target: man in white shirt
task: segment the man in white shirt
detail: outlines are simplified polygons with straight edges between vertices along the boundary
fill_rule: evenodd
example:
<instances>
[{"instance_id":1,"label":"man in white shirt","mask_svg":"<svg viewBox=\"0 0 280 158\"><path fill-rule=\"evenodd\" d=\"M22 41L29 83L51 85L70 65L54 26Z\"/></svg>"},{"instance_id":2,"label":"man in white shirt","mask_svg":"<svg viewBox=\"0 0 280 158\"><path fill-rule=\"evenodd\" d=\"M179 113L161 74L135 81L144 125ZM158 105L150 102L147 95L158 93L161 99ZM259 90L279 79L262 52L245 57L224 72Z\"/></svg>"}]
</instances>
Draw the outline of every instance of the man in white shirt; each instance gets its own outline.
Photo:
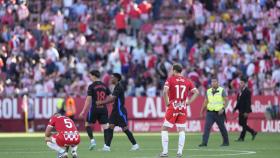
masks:
<instances>
[{"instance_id":1,"label":"man in white shirt","mask_svg":"<svg viewBox=\"0 0 280 158\"><path fill-rule=\"evenodd\" d=\"M276 83L280 83L280 66L279 66L273 71L272 76L272 80L276 82Z\"/></svg>"},{"instance_id":2,"label":"man in white shirt","mask_svg":"<svg viewBox=\"0 0 280 158\"><path fill-rule=\"evenodd\" d=\"M52 43L50 44L50 48L46 50L46 54L47 60L50 60L54 62L58 60L59 58L59 54L56 48L55 49L55 45L56 44Z\"/></svg>"},{"instance_id":3,"label":"man in white shirt","mask_svg":"<svg viewBox=\"0 0 280 158\"><path fill-rule=\"evenodd\" d=\"M136 48L133 49L132 54L132 58L133 62L137 63L136 62L136 60L139 64L140 63L145 59L145 52L143 46L142 47L141 43L138 43Z\"/></svg>"}]
</instances>

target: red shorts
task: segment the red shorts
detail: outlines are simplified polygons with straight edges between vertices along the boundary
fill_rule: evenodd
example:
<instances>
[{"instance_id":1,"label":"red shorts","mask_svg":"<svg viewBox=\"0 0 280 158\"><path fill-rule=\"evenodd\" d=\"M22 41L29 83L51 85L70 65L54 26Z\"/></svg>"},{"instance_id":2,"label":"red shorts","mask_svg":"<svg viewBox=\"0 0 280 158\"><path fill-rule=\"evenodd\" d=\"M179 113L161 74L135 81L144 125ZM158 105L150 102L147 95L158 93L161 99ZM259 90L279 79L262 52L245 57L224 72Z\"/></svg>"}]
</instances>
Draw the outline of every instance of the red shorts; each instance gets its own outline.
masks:
<instances>
[{"instance_id":1,"label":"red shorts","mask_svg":"<svg viewBox=\"0 0 280 158\"><path fill-rule=\"evenodd\" d=\"M54 140L57 144L57 145L62 147L69 146L78 145L80 142L80 136L78 132L65 132L63 133L59 133L52 136L52 140Z\"/></svg>"},{"instance_id":2,"label":"red shorts","mask_svg":"<svg viewBox=\"0 0 280 158\"><path fill-rule=\"evenodd\" d=\"M163 125L170 128L173 128L174 124L178 127L186 127L187 114L186 113L186 108L185 106L180 108L177 108L172 105L170 105L167 110L165 116L164 124Z\"/></svg>"}]
</instances>

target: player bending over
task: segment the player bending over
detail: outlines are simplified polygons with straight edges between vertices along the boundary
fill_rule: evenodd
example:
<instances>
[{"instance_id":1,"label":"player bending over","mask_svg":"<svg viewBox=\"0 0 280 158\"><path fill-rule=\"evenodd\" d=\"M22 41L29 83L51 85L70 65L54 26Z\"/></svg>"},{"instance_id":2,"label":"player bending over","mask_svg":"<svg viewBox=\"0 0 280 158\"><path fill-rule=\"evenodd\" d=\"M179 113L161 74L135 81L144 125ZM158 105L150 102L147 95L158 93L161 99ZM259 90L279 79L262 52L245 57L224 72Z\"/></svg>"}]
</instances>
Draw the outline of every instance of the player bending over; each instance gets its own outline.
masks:
<instances>
[{"instance_id":1,"label":"player bending over","mask_svg":"<svg viewBox=\"0 0 280 158\"><path fill-rule=\"evenodd\" d=\"M193 102L197 97L199 93L192 82L181 75L182 70L182 66L178 64L174 64L172 72L174 74L169 78L167 79L165 83L163 92L164 98L165 103L167 107L167 110L165 115L165 119L163 124L161 133L163 150L161 154L160 153L160 157L168 157L168 129L172 128L175 124L179 133L179 137L177 157L182 157L182 153L184 146L185 142L185 138L186 118L187 118L186 113L186 106ZM189 91L193 93L192 97L188 100L187 97L188 99Z\"/></svg>"},{"instance_id":2,"label":"player bending over","mask_svg":"<svg viewBox=\"0 0 280 158\"><path fill-rule=\"evenodd\" d=\"M78 158L77 151L78 145L80 142L80 136L74 123L71 119L58 113L55 113L50 119L47 127L45 133L45 140L48 147L58 152L58 158L67 158L67 153L66 148L71 148L71 153L73 158ZM51 132L54 128L57 132L56 134L52 134Z\"/></svg>"}]
</instances>

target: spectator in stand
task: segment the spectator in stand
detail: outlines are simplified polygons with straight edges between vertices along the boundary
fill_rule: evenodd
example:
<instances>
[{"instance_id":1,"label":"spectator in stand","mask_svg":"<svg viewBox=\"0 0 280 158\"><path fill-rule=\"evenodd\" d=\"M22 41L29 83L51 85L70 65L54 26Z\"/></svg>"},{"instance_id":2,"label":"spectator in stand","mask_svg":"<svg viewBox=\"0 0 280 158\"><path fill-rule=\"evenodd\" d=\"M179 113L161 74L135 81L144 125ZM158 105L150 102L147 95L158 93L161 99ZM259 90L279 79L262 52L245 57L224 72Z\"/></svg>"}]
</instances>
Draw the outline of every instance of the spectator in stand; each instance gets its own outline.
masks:
<instances>
[{"instance_id":1,"label":"spectator in stand","mask_svg":"<svg viewBox=\"0 0 280 158\"><path fill-rule=\"evenodd\" d=\"M56 15L53 16L53 19L54 31L56 34L60 34L64 32L65 28L64 27L64 17L62 13L58 10L56 14Z\"/></svg>"},{"instance_id":2,"label":"spectator in stand","mask_svg":"<svg viewBox=\"0 0 280 158\"><path fill-rule=\"evenodd\" d=\"M125 35L126 33L127 25L125 12L124 11L122 8L117 15L115 17L115 23L118 34L124 33Z\"/></svg>"},{"instance_id":3,"label":"spectator in stand","mask_svg":"<svg viewBox=\"0 0 280 158\"><path fill-rule=\"evenodd\" d=\"M83 0L78 0L72 7L73 11L74 15L73 13L74 20L78 19L78 18L86 13L88 9L86 5L84 4Z\"/></svg>"},{"instance_id":4,"label":"spectator in stand","mask_svg":"<svg viewBox=\"0 0 280 158\"><path fill-rule=\"evenodd\" d=\"M54 62L59 60L59 54L56 48L55 47L55 43L51 43L49 49L46 50L46 59L51 61Z\"/></svg>"},{"instance_id":5,"label":"spectator in stand","mask_svg":"<svg viewBox=\"0 0 280 158\"><path fill-rule=\"evenodd\" d=\"M217 74L220 84L224 86L226 91L231 92L238 88L230 84L238 85L235 78L240 75L245 75L249 78L248 87L254 95L265 94L264 86L266 74L271 73L275 93L279 95L280 83L279 77L280 53L279 1L227 1L223 0L211 1L189 1L175 2L159 0L141 0L137 1L127 0L122 0L118 2L71 0L63 1L40 1L38 9L42 14L34 14L34 1L28 1L27 5L13 1L0 1L0 47L0 75L3 80L4 95L17 95L28 90L39 96L44 96L48 95L55 96L66 91L79 96L87 90L83 89L89 84L89 80L85 73L88 69L97 68L101 70L102 78L108 79L108 71L122 73L125 83L130 83L131 93L125 94L138 96L145 95L149 87L148 78L153 76L153 83L159 83L166 74L161 73L164 67L168 70L168 63L180 63L186 67L185 72L190 73L190 77L195 79L195 83L202 92L200 94L205 94L207 84L212 74ZM43 90L47 82L52 92ZM165 59L164 64L160 63L161 56ZM132 29L131 34L125 34ZM161 90L157 89L157 96ZM35 19L29 21L28 17ZM236 93L228 93L233 96ZM24 21L24 25L19 24ZM122 36L118 36L121 32ZM51 88L53 84L55 88Z\"/></svg>"},{"instance_id":6,"label":"spectator in stand","mask_svg":"<svg viewBox=\"0 0 280 158\"><path fill-rule=\"evenodd\" d=\"M205 22L204 11L203 4L198 1L194 1L194 4L192 5L194 16L196 26L197 25L203 25Z\"/></svg>"},{"instance_id":7,"label":"spectator in stand","mask_svg":"<svg viewBox=\"0 0 280 158\"><path fill-rule=\"evenodd\" d=\"M29 10L25 4L26 3L21 3L23 4L20 4L18 9L17 10L17 15L19 19L20 24L23 26L27 25L26 24L26 19L28 18L29 14Z\"/></svg>"},{"instance_id":8,"label":"spectator in stand","mask_svg":"<svg viewBox=\"0 0 280 158\"><path fill-rule=\"evenodd\" d=\"M139 9L137 4L135 3L134 3L132 8L131 8L129 12L129 16L131 24L131 35L137 37L138 37L138 34L140 30L140 28L142 24L140 17L142 13L140 9Z\"/></svg>"},{"instance_id":9,"label":"spectator in stand","mask_svg":"<svg viewBox=\"0 0 280 158\"><path fill-rule=\"evenodd\" d=\"M168 73L171 68L171 64L167 62L165 58L164 57L160 57L158 62L156 66L156 70L157 74L159 77L159 82L157 87L161 89L163 86L165 81L168 77L169 74Z\"/></svg>"},{"instance_id":10,"label":"spectator in stand","mask_svg":"<svg viewBox=\"0 0 280 158\"><path fill-rule=\"evenodd\" d=\"M149 20L149 14L152 8L151 2L150 4L147 0L143 0L138 6L139 10L140 8L141 14L141 20L143 20L145 22Z\"/></svg>"},{"instance_id":11,"label":"spectator in stand","mask_svg":"<svg viewBox=\"0 0 280 158\"><path fill-rule=\"evenodd\" d=\"M2 16L1 20L1 24L4 25L8 25L9 27L13 27L14 25L14 20L15 22L14 17L12 14L12 9L8 8L7 9L5 15Z\"/></svg>"},{"instance_id":12,"label":"spectator in stand","mask_svg":"<svg viewBox=\"0 0 280 158\"><path fill-rule=\"evenodd\" d=\"M276 95L275 94L274 91L275 85L276 87L275 81L272 80L272 78L271 74L267 73L265 77L265 81L263 83L263 95L272 96Z\"/></svg>"},{"instance_id":13,"label":"spectator in stand","mask_svg":"<svg viewBox=\"0 0 280 158\"><path fill-rule=\"evenodd\" d=\"M152 78L149 78L148 84L146 90L146 96L149 97L156 97L157 93L157 87Z\"/></svg>"}]
</instances>

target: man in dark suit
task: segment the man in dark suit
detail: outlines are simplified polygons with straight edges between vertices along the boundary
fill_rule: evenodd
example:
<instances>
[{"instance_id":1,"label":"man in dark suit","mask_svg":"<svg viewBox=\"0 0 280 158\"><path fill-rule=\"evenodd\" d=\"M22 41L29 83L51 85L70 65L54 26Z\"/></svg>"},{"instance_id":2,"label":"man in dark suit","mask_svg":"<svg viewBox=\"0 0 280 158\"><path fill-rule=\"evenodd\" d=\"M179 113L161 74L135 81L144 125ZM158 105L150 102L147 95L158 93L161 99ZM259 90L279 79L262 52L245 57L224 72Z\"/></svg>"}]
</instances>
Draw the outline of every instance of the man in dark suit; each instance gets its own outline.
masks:
<instances>
[{"instance_id":1,"label":"man in dark suit","mask_svg":"<svg viewBox=\"0 0 280 158\"><path fill-rule=\"evenodd\" d=\"M252 112L251 107L251 93L246 84L247 84L247 79L246 77L242 77L240 81L240 91L237 96L237 102L236 106L233 111L233 114L237 109L239 112L239 125L242 126L242 131L239 138L235 141L243 142L246 134L246 131L250 132L252 136L252 140L254 140L257 134L257 132L250 128L247 124L248 114Z\"/></svg>"}]
</instances>

